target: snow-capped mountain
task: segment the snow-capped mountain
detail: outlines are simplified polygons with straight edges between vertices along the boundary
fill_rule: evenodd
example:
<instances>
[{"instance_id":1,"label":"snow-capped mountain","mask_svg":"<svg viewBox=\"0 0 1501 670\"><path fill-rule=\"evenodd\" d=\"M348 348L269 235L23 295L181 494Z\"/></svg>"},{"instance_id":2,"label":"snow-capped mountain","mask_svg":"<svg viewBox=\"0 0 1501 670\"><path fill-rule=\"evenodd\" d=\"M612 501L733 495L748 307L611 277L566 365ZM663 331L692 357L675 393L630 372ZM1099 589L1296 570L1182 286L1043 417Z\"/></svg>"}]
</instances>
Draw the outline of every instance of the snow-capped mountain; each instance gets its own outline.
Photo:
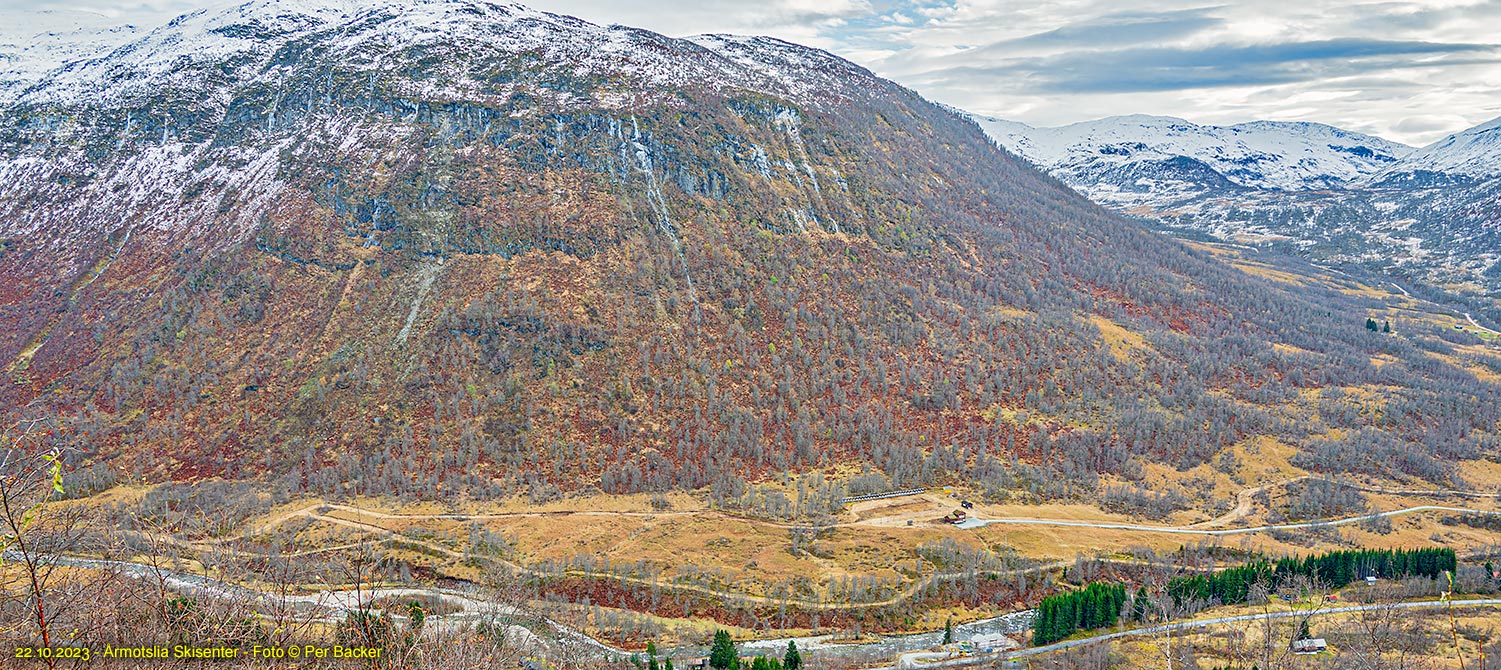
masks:
<instances>
[{"instance_id":1,"label":"snow-capped mountain","mask_svg":"<svg viewBox=\"0 0 1501 670\"><path fill-rule=\"evenodd\" d=\"M1039 397L1034 383L1056 366L1114 361L1084 310L1181 342L1241 327L1248 313L1324 313L1324 305L1282 292L1100 208L992 145L977 126L832 54L767 38L708 36L680 39L480 0L362 5L297 0L193 12L134 40L46 70L0 107L0 421L20 420L6 411L89 414L89 447L141 460L143 470L194 479L268 467L307 468L307 480L404 492L413 458L435 464L419 476L431 490L532 481L619 491L714 483L724 474L868 457L844 446L855 440L902 469L926 467L916 435L945 431L961 398L943 379L1017 380L995 398ZM905 386L849 387L850 370L895 370L941 328L944 345ZM1077 379L1112 379L1132 402L1160 381L1135 363L1131 381L1090 368ZM1190 364L1195 346L1164 348L1165 365L1194 373L1199 386L1220 370ZM847 428L876 438L837 437L814 421L858 412ZM793 383L793 368L820 370L817 384ZM1360 347L1357 326L1332 335ZM774 412L756 398L787 398Z\"/></svg>"},{"instance_id":2,"label":"snow-capped mountain","mask_svg":"<svg viewBox=\"0 0 1501 670\"><path fill-rule=\"evenodd\" d=\"M90 185L74 194L70 207L94 210L86 225L95 234L124 225L129 213L149 209L161 229L207 223L207 212L171 212L156 205L206 188L243 199L247 206L231 208L240 239L213 234L218 245L243 240L263 213L257 194L285 187L275 169L289 129L299 128L355 146L351 109L398 118L379 130L391 144L434 115L445 116L447 127L492 127L492 108L513 105L517 115L684 105L684 90L726 97L750 92L783 98L809 110L909 92L829 53L768 38L709 35L680 39L626 26L604 26L515 4L474 0L395 0L378 4L343 0L254 0L248 3L194 11L127 41L121 32L84 25L71 32L48 31L34 38L46 43L0 99L0 149L14 156L0 163L0 178L15 185L56 180ZM27 208L0 222L0 234L29 234L60 223L63 213ZM82 145L97 155L119 155L128 167L105 180L90 159L70 154ZM630 155L647 168L657 159L642 139ZM262 168L204 171L206 165L221 159ZM616 118L611 133L629 135L640 131ZM757 158L767 174L782 168L763 153ZM796 132L797 114L783 115L782 125Z\"/></svg>"},{"instance_id":3,"label":"snow-capped mountain","mask_svg":"<svg viewBox=\"0 0 1501 670\"><path fill-rule=\"evenodd\" d=\"M124 106L137 99L153 97L163 90L219 89L225 81L256 78L269 84L315 59L325 65L340 63L376 77L411 55L432 48L446 51L443 58L424 64L423 93L456 98L473 95L505 97L524 82L496 82L484 76L497 62L521 58L586 79L627 77L616 84L616 105L664 87L691 85L721 89L763 88L812 97L819 88L837 85L843 93L860 95L861 83L872 84L874 75L830 55L770 38L709 35L680 40L625 26L598 26L574 17L538 11L519 4L420 0L369 3L346 0L257 0L243 4L194 11L121 46L130 35L83 27L66 34L50 33L35 39L65 46L40 49L43 54L28 61L22 86L10 87L8 99L19 104L63 104L84 99ZM818 76L837 62L838 77Z\"/></svg>"},{"instance_id":4,"label":"snow-capped mountain","mask_svg":"<svg viewBox=\"0 0 1501 670\"><path fill-rule=\"evenodd\" d=\"M1389 188L1406 188L1455 184L1475 184L1501 175L1501 116L1486 123L1450 135L1439 141L1413 152L1368 180L1371 186Z\"/></svg>"},{"instance_id":5,"label":"snow-capped mountain","mask_svg":"<svg viewBox=\"0 0 1501 670\"><path fill-rule=\"evenodd\" d=\"M1413 150L1410 146L1321 124L1259 121L1231 126L1200 125L1172 117L1133 115L1107 118L1053 128L1035 128L1024 124L985 117L973 117L1003 147L1060 176L1078 177L1076 181L1099 182L1102 175L1138 174L1122 167L1146 164L1164 166L1169 173L1191 168L1197 181L1203 181L1202 168L1210 169L1232 184L1248 188L1283 190L1313 190L1338 188L1388 168Z\"/></svg>"},{"instance_id":6,"label":"snow-capped mountain","mask_svg":"<svg viewBox=\"0 0 1501 670\"><path fill-rule=\"evenodd\" d=\"M1104 205L1170 229L1242 243L1272 245L1325 262L1358 263L1393 273L1501 295L1501 221L1496 204L1497 176L1501 174L1501 119L1456 134L1421 149L1321 124L1260 121L1227 126L1204 126L1169 117L1119 116L1054 128L1042 128L969 114L1001 146L1030 161Z\"/></svg>"}]
</instances>

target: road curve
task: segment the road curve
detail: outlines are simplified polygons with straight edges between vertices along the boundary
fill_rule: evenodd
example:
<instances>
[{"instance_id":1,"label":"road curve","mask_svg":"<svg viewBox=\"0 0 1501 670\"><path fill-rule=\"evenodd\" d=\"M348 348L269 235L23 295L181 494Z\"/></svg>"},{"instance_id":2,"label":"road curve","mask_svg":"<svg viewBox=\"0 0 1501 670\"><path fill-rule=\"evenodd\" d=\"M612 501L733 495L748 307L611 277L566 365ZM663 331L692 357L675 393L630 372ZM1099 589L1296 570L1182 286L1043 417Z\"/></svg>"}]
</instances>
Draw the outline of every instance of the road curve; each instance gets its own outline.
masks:
<instances>
[{"instance_id":1,"label":"road curve","mask_svg":"<svg viewBox=\"0 0 1501 670\"><path fill-rule=\"evenodd\" d=\"M1495 335L1501 336L1501 332L1496 331L1479 324L1472 316L1469 312L1464 312L1463 314L1465 318L1470 324L1476 328Z\"/></svg>"}]
</instances>

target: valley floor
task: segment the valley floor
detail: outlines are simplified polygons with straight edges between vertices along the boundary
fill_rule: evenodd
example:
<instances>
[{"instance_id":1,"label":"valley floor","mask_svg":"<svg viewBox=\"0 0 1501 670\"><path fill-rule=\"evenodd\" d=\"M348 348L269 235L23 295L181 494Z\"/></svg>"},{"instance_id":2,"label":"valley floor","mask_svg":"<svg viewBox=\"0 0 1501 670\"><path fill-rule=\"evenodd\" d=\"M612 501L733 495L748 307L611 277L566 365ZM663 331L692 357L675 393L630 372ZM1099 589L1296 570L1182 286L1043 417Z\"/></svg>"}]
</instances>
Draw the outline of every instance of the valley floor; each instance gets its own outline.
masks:
<instances>
[{"instance_id":1,"label":"valley floor","mask_svg":"<svg viewBox=\"0 0 1501 670\"><path fill-rule=\"evenodd\" d=\"M291 502L216 536L189 537L166 529L118 530L123 541L115 554L69 558L80 569L170 570L173 587L197 593L226 592L318 609L332 626L363 599L425 599L446 609L427 618L430 626L459 628L498 613L516 614L514 595L495 599L476 587L503 573L549 585L522 604L556 633L575 637L607 653L637 653L646 640L694 653L710 631L723 627L747 644L775 645L793 637L872 662L932 646L934 639L871 636L935 632L948 623L980 622L965 633L1000 632L1025 645L1026 622L1004 618L1077 581L1183 570L1181 552L1292 555L1350 547L1452 546L1468 560L1494 552L1501 523L1501 505L1489 490L1430 490L1391 482L1343 480L1335 486L1359 492L1370 502L1367 513L1283 520L1286 499L1313 476L1298 474L1243 487L1231 494L1217 515L1188 509L1161 520L1134 518L1084 504L1026 504L971 501L972 490L942 489L849 504L838 516L815 523L759 518L706 507L689 495L673 495L668 509L644 496L610 496L533 505L520 501L446 509L376 500ZM277 560L335 562L374 551L402 569L365 583L270 583L264 578L236 578L234 567ZM67 506L126 505L145 491L124 487ZM1465 479L1492 488L1500 472L1491 463L1466 464ZM943 518L967 501L969 520L954 525ZM1213 619L1175 624L1177 632L1225 623ZM907 656L911 665L938 656Z\"/></svg>"}]
</instances>

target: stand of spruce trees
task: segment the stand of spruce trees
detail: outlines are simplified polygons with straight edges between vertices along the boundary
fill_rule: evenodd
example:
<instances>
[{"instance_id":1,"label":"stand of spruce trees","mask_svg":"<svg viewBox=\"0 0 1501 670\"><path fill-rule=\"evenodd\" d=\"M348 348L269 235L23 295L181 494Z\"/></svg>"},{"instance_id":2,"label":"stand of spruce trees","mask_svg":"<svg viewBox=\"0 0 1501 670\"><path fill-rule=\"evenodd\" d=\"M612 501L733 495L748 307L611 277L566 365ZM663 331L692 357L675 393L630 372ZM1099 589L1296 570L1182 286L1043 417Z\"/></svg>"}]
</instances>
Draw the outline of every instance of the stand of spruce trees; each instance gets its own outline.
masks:
<instances>
[{"instance_id":1,"label":"stand of spruce trees","mask_svg":"<svg viewBox=\"0 0 1501 670\"><path fill-rule=\"evenodd\" d=\"M1260 583L1274 590L1292 577L1306 577L1327 588L1339 588L1366 577L1398 578L1416 576L1433 578L1457 568L1457 556L1452 548L1425 548L1408 550L1365 549L1336 551L1302 558L1284 558L1273 561L1262 559L1209 574L1176 577L1168 582L1167 591L1177 609L1198 608L1211 604L1236 604L1246 602L1251 586ZM1077 591L1049 596L1040 602L1033 625L1033 645L1042 645L1066 638L1078 631L1111 626L1116 622L1128 598L1125 585L1094 582ZM1131 608L1132 617L1139 620L1147 617L1148 604L1136 601ZM1139 601L1146 597L1144 590L1138 590L1135 600Z\"/></svg>"},{"instance_id":2,"label":"stand of spruce trees","mask_svg":"<svg viewBox=\"0 0 1501 670\"><path fill-rule=\"evenodd\" d=\"M1078 630L1111 626L1115 623L1127 598L1125 585L1094 582L1077 591L1050 596L1041 600L1034 622L1034 644L1046 644L1068 637Z\"/></svg>"},{"instance_id":3,"label":"stand of spruce trees","mask_svg":"<svg viewBox=\"0 0 1501 670\"><path fill-rule=\"evenodd\" d=\"M1245 602L1250 587L1257 583L1266 583L1274 590L1287 579L1296 576L1307 577L1328 588L1339 588L1369 576L1388 578L1419 576L1432 578L1456 569L1457 559L1452 548L1425 548L1408 550L1389 550L1369 549L1336 551L1304 558L1285 558L1272 562L1261 560L1210 574L1179 577L1169 582L1168 593L1177 607L1181 608L1186 604L1209 602L1228 604Z\"/></svg>"}]
</instances>

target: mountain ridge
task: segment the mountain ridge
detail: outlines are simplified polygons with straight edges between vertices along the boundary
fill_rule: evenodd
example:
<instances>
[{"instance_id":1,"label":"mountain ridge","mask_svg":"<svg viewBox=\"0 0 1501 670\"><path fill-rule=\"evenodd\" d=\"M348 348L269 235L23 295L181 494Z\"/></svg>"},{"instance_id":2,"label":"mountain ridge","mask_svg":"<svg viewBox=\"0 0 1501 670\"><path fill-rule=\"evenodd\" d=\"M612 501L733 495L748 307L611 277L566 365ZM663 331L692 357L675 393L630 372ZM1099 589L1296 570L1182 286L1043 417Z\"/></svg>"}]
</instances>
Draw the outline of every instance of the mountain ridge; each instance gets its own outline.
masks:
<instances>
[{"instance_id":1,"label":"mountain ridge","mask_svg":"<svg viewBox=\"0 0 1501 670\"><path fill-rule=\"evenodd\" d=\"M1046 169L1066 174L1098 172L1103 164L1117 166L1127 162L1185 157L1202 162L1232 181L1244 187L1280 190L1316 190L1347 185L1373 174L1413 150L1405 145L1323 124L1261 121L1225 126L1200 125L1172 117L1128 115L1041 129L987 117L974 117L1004 145Z\"/></svg>"},{"instance_id":2,"label":"mountain ridge","mask_svg":"<svg viewBox=\"0 0 1501 670\"><path fill-rule=\"evenodd\" d=\"M1138 115L1104 119L1045 130L989 118L977 119L994 140L1114 210L1154 222L1169 229L1209 235L1222 240L1275 246L1282 251L1326 262L1362 264L1390 275L1454 287L1474 297L1501 298L1501 250L1492 241L1499 222L1493 204L1497 177L1501 175L1501 120L1488 122L1417 149L1316 123L1252 122L1225 127L1201 126L1170 118Z\"/></svg>"},{"instance_id":3,"label":"mountain ridge","mask_svg":"<svg viewBox=\"0 0 1501 670\"><path fill-rule=\"evenodd\" d=\"M1452 134L1417 150L1389 168L1368 178L1364 185L1375 188L1438 185L1472 185L1501 175L1501 116L1489 121Z\"/></svg>"},{"instance_id":4,"label":"mountain ridge","mask_svg":"<svg viewBox=\"0 0 1501 670\"><path fill-rule=\"evenodd\" d=\"M275 51L310 35L324 34L324 48L370 72L380 70L379 59L430 42L442 42L462 33L474 48L499 53L531 52L556 64L568 63L575 75L586 77L604 73L629 73L647 85L763 86L764 82L740 81L770 76L790 91L813 95L812 84L839 84L841 94L860 95L861 87L826 77L805 81L786 76L772 62L734 59L734 54L769 53L742 47L753 42L763 47L786 42L766 37L731 39L716 34L673 38L625 26L601 26L569 16L539 11L517 3L430 0L368 4L326 0L262 0L250 3L195 10L120 46L102 39L91 57L74 59L36 75L35 81L15 94L15 104L67 104L70 98L148 95L156 88L194 84L172 78L192 75L195 61L256 69ZM663 60L660 56L672 51L667 45L696 44L723 60L708 67L703 62ZM844 72L864 72L866 84L876 81L864 68L819 50L800 47L786 54L819 54L825 64L837 61ZM461 53L460 61L473 61L484 54ZM730 62L746 69L737 73L724 66ZM446 74L462 80L465 73L455 70ZM336 40L325 39L334 29L341 33ZM619 62L630 62L630 68L614 68Z\"/></svg>"}]
</instances>

